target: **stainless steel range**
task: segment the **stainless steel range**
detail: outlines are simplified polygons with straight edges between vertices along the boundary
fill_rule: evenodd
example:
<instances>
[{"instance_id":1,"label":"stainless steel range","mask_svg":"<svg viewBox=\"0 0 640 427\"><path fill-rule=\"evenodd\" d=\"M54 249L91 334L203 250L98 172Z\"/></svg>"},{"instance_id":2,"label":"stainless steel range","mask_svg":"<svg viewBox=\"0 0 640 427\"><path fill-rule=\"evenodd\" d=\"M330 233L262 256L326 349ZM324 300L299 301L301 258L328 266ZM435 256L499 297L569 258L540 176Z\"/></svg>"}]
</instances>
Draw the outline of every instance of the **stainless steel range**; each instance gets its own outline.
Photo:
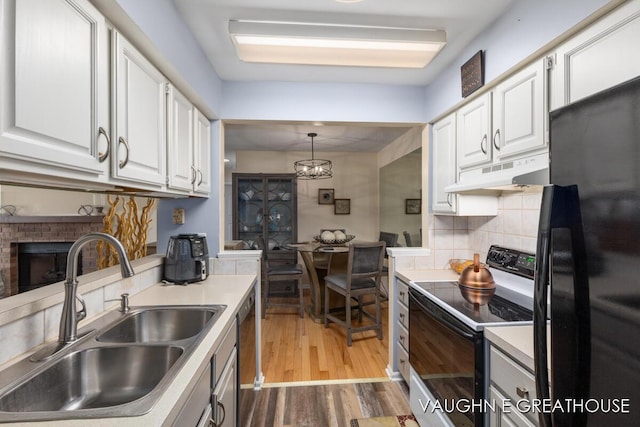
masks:
<instances>
[{"instance_id":1,"label":"stainless steel range","mask_svg":"<svg viewBox=\"0 0 640 427\"><path fill-rule=\"evenodd\" d=\"M484 405L487 387L486 368L486 350L483 335L483 327L520 324L532 324L535 255L520 251L492 245L485 260L496 284L496 292L487 305L475 306L464 299L456 282L411 282L409 309L409 359L411 367L411 401L412 411L423 425L484 426L487 416Z\"/></svg>"}]
</instances>

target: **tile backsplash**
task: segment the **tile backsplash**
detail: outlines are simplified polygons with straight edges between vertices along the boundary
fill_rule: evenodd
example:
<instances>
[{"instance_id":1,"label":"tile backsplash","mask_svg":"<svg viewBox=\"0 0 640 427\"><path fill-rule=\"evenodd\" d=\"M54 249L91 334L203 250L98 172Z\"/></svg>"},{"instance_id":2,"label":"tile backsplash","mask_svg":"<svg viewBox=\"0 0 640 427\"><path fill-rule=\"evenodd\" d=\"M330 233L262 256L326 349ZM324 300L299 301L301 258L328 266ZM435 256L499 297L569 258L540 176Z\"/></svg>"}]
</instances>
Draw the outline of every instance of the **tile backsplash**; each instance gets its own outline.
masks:
<instances>
[{"instance_id":1,"label":"tile backsplash","mask_svg":"<svg viewBox=\"0 0 640 427\"><path fill-rule=\"evenodd\" d=\"M483 260L490 246L494 244L535 253L541 200L542 193L538 192L520 192L516 193L506 193L498 197L498 216L459 217L436 215L430 214L429 238L431 253L427 261L427 268L446 269L450 258L472 258L474 251L479 253Z\"/></svg>"}]
</instances>

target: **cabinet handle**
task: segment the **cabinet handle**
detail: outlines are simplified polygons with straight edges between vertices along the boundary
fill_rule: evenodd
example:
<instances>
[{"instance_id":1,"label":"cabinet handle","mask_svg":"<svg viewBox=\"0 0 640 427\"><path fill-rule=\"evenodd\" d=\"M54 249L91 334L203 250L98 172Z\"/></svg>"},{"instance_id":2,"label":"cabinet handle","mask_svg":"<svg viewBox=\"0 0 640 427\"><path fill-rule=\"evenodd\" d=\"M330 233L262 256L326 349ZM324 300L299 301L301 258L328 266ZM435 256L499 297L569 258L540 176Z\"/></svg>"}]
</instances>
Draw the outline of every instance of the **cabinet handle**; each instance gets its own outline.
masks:
<instances>
[{"instance_id":1,"label":"cabinet handle","mask_svg":"<svg viewBox=\"0 0 640 427\"><path fill-rule=\"evenodd\" d=\"M406 362L406 360L402 359L399 360L399 361L401 365L405 364Z\"/></svg>"},{"instance_id":2,"label":"cabinet handle","mask_svg":"<svg viewBox=\"0 0 640 427\"><path fill-rule=\"evenodd\" d=\"M97 153L99 154L98 159L100 163L104 162L108 157L109 156L111 143L110 139L108 135L103 127L99 127L99 135L104 135L105 138L107 142L107 147L106 152L102 153L102 152Z\"/></svg>"},{"instance_id":3,"label":"cabinet handle","mask_svg":"<svg viewBox=\"0 0 640 427\"><path fill-rule=\"evenodd\" d=\"M399 316L401 319L404 319L405 315L404 313L400 313Z\"/></svg>"},{"instance_id":4,"label":"cabinet handle","mask_svg":"<svg viewBox=\"0 0 640 427\"><path fill-rule=\"evenodd\" d=\"M119 166L120 168L124 168L128 162L129 161L129 157L130 147L128 143L124 137L119 137L118 144L118 145L122 144L125 146L126 150L126 155L125 159L119 162Z\"/></svg>"},{"instance_id":5,"label":"cabinet handle","mask_svg":"<svg viewBox=\"0 0 640 427\"><path fill-rule=\"evenodd\" d=\"M529 397L529 392L527 388L525 387L516 387L516 392L519 397L528 399Z\"/></svg>"},{"instance_id":6,"label":"cabinet handle","mask_svg":"<svg viewBox=\"0 0 640 427\"><path fill-rule=\"evenodd\" d=\"M482 139L481 142L480 147L483 154L487 154L487 151L485 147L486 145L487 139L487 135L485 134Z\"/></svg>"},{"instance_id":7,"label":"cabinet handle","mask_svg":"<svg viewBox=\"0 0 640 427\"><path fill-rule=\"evenodd\" d=\"M451 208L452 206L452 200L451 202L452 193L448 193L447 196L447 203Z\"/></svg>"},{"instance_id":8,"label":"cabinet handle","mask_svg":"<svg viewBox=\"0 0 640 427\"><path fill-rule=\"evenodd\" d=\"M195 184L197 176L197 171L194 165L191 165L192 175L191 183L192 185Z\"/></svg>"},{"instance_id":9,"label":"cabinet handle","mask_svg":"<svg viewBox=\"0 0 640 427\"><path fill-rule=\"evenodd\" d=\"M226 417L226 411L224 406L221 402L217 401L216 404L221 408L222 412L222 420L218 423L217 424L212 417L210 420L210 425L211 427L215 427L223 425Z\"/></svg>"},{"instance_id":10,"label":"cabinet handle","mask_svg":"<svg viewBox=\"0 0 640 427\"><path fill-rule=\"evenodd\" d=\"M201 170L199 169L197 169L197 172L199 176L199 178L197 186L199 187L202 183L203 179L203 175Z\"/></svg>"},{"instance_id":11,"label":"cabinet handle","mask_svg":"<svg viewBox=\"0 0 640 427\"><path fill-rule=\"evenodd\" d=\"M406 296L405 295L405 292L403 291L399 291L399 295L402 297Z\"/></svg>"},{"instance_id":12,"label":"cabinet handle","mask_svg":"<svg viewBox=\"0 0 640 427\"><path fill-rule=\"evenodd\" d=\"M399 338L400 341L403 342L405 341L405 336L401 335Z\"/></svg>"},{"instance_id":13,"label":"cabinet handle","mask_svg":"<svg viewBox=\"0 0 640 427\"><path fill-rule=\"evenodd\" d=\"M500 151L500 131L501 130L497 129L493 137L493 144L496 150Z\"/></svg>"}]
</instances>

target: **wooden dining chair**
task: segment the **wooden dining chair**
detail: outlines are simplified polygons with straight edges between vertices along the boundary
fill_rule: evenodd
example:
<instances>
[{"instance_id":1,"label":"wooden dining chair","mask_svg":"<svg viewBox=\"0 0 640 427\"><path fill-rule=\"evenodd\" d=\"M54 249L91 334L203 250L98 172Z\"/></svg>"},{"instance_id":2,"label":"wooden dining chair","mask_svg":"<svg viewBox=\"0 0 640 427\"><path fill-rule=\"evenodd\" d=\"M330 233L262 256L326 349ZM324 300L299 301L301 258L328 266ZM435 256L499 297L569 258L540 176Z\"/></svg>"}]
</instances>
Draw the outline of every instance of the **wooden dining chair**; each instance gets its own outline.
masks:
<instances>
[{"instance_id":1,"label":"wooden dining chair","mask_svg":"<svg viewBox=\"0 0 640 427\"><path fill-rule=\"evenodd\" d=\"M403 233L406 243L407 247L413 247L413 244L411 235L408 231L404 230Z\"/></svg>"},{"instance_id":2,"label":"wooden dining chair","mask_svg":"<svg viewBox=\"0 0 640 427\"><path fill-rule=\"evenodd\" d=\"M386 245L384 241L368 243L354 243L349 246L348 261L346 273L330 274L325 277L325 293L324 324L327 329L330 321L346 328L347 345L352 346L352 333L370 330L376 330L378 339L382 339L382 326L380 286L385 249ZM345 321L330 313L330 290L344 296ZM358 312L358 322L362 320L363 315L374 321L374 323L362 326L354 327L352 323L352 299L359 301L355 307ZM362 299L365 295L373 295L375 299L375 316L364 310Z\"/></svg>"},{"instance_id":3,"label":"wooden dining chair","mask_svg":"<svg viewBox=\"0 0 640 427\"><path fill-rule=\"evenodd\" d=\"M262 276L264 279L264 288L262 294L262 318L266 318L266 309L273 306L282 307L298 307L300 318L304 318L304 299L302 282L303 272L303 267L299 264L270 264L268 256L268 248L265 244L263 236L258 236L256 242L258 249L262 249ZM286 280L294 280L299 294L299 299L298 303L275 303L270 301L270 283L274 281L283 281Z\"/></svg>"}]
</instances>

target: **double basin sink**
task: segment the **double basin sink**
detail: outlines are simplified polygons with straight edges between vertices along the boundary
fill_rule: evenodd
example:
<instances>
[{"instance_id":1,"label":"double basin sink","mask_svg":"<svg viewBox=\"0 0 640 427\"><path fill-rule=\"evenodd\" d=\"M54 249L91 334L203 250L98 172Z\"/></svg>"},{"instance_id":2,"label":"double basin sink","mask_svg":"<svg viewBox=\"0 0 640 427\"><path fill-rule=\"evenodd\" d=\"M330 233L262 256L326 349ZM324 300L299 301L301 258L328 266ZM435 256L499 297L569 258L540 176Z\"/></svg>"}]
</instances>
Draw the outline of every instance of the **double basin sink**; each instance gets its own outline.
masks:
<instances>
[{"instance_id":1,"label":"double basin sink","mask_svg":"<svg viewBox=\"0 0 640 427\"><path fill-rule=\"evenodd\" d=\"M0 422L31 420L46 420L76 418L93 418L141 415L148 412L167 388L193 350L214 324L226 307L222 305L202 306L172 306L136 307L124 313L116 311L109 313L83 329L84 335L71 345L46 361L34 362L27 358L0 372Z\"/></svg>"}]
</instances>

